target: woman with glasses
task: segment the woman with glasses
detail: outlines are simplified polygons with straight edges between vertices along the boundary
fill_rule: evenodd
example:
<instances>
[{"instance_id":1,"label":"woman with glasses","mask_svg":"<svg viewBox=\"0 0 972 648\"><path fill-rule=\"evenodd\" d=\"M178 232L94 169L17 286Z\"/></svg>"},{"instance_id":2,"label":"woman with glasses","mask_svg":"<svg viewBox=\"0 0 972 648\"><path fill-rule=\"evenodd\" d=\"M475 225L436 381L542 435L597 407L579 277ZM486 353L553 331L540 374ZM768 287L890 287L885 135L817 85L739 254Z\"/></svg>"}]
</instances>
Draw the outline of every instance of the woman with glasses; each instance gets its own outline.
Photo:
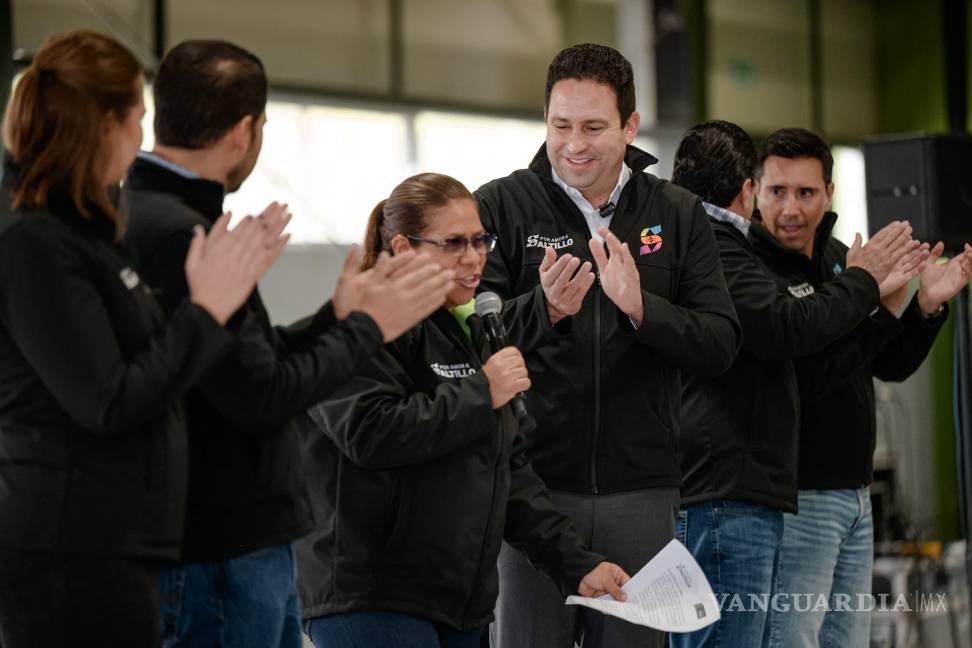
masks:
<instances>
[{"instance_id":1,"label":"woman with glasses","mask_svg":"<svg viewBox=\"0 0 972 648\"><path fill-rule=\"evenodd\" d=\"M454 284L445 306L383 350L349 385L311 410L305 424L310 491L319 528L298 544L299 582L309 634L318 648L381 646L388 648L477 648L494 607L498 585L496 562L502 539L522 549L569 594L624 596L619 587L628 578L621 568L588 551L567 518L553 509L545 488L525 458L523 440L508 402L531 385L520 351L510 346L482 360L483 336L470 304L495 237L482 229L475 200L461 183L445 175L425 173L404 180L371 214L366 235L364 269L370 268L382 253L398 254L415 247L429 252L436 263L454 270ZM557 338L548 321L537 321L537 335Z\"/></svg>"}]
</instances>

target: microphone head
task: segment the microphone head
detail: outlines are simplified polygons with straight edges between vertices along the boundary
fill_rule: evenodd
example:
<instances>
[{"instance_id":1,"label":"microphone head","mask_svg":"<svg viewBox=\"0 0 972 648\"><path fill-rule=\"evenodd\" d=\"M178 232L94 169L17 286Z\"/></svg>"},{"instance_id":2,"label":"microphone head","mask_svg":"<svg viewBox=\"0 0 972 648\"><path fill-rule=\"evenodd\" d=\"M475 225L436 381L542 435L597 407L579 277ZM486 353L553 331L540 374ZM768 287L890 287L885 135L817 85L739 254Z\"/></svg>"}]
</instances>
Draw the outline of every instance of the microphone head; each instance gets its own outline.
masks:
<instances>
[{"instance_id":1,"label":"microphone head","mask_svg":"<svg viewBox=\"0 0 972 648\"><path fill-rule=\"evenodd\" d=\"M477 316L481 318L491 314L499 314L502 309L502 300L495 292L488 291L477 294L475 300L475 311Z\"/></svg>"}]
</instances>

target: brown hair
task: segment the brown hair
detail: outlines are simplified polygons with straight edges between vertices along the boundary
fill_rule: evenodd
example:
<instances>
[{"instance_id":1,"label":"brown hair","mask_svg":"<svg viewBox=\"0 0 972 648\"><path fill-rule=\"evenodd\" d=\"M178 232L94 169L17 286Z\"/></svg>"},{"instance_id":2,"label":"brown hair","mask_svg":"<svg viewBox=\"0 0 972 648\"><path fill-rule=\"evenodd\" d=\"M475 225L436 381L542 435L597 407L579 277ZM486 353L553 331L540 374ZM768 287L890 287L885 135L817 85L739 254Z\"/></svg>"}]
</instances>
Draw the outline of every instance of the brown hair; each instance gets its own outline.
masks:
<instances>
[{"instance_id":1,"label":"brown hair","mask_svg":"<svg viewBox=\"0 0 972 648\"><path fill-rule=\"evenodd\" d=\"M52 189L65 190L82 217L91 218L84 202L93 203L115 221L118 236L124 225L100 179L100 172L110 159L111 151L102 134L103 118L110 113L121 122L138 102L137 81L142 73L140 65L131 52L110 37L90 31L77 31L54 36L45 41L15 88L6 111L3 128L5 144L20 171L12 192L12 207L38 207L46 205Z\"/></svg>"},{"instance_id":2,"label":"brown hair","mask_svg":"<svg viewBox=\"0 0 972 648\"><path fill-rule=\"evenodd\" d=\"M408 178L395 187L388 198L379 202L373 210L368 220L361 269L365 270L374 266L381 251L390 251L391 241L398 234L409 236L420 236L425 227L425 212L429 209L443 206L451 200L460 199L474 200L473 196L463 184L450 176L434 173L422 173Z\"/></svg>"}]
</instances>

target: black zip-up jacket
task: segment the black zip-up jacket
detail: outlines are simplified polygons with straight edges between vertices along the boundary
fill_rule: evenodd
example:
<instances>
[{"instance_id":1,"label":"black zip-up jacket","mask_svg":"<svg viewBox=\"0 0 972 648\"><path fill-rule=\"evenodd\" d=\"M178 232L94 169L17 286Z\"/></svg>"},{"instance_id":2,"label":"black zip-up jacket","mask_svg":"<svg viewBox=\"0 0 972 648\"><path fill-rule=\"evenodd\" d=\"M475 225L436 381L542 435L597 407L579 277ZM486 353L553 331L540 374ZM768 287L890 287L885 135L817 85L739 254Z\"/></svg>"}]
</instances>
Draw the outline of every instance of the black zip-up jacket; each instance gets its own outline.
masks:
<instances>
[{"instance_id":1,"label":"black zip-up jacket","mask_svg":"<svg viewBox=\"0 0 972 648\"><path fill-rule=\"evenodd\" d=\"M807 297L798 299L780 286L753 250L749 240L735 225L714 219L712 223L725 277L743 332L743 346L729 370L716 378L686 377L682 406L682 505L720 499L745 500L796 513L798 427L800 419L800 401L793 359L815 353L853 330L879 305L879 287L871 275L860 268L851 268ZM776 243L758 222L751 222L748 237L768 246Z\"/></svg>"},{"instance_id":2,"label":"black zip-up jacket","mask_svg":"<svg viewBox=\"0 0 972 648\"><path fill-rule=\"evenodd\" d=\"M272 327L258 290L254 290L242 308L233 316L228 327L234 335L234 348L187 396L190 456L190 475L184 548L186 561L224 560L297 539L314 526L301 466L299 434L293 418L349 378L362 359L381 348L381 333L373 321L364 313L353 313L338 323L330 306L290 327ZM220 184L206 180L186 178L145 159L136 160L128 179L132 214L126 240L138 269L168 313L187 293L183 267L194 224L209 228L222 212L223 190Z\"/></svg>"},{"instance_id":3,"label":"black zip-up jacket","mask_svg":"<svg viewBox=\"0 0 972 648\"><path fill-rule=\"evenodd\" d=\"M480 288L495 291L505 300L504 317L513 342L525 353L533 384L526 397L528 409L539 425L528 437L530 460L549 488L580 493L610 493L653 487L681 487L678 445L681 371L713 376L726 371L735 356L740 340L739 326L723 277L714 237L706 215L696 195L644 171L656 158L629 145L625 159L633 174L621 192L610 228L630 248L640 275L644 305L643 323L637 330L595 282L578 313L564 320L568 333L542 348L531 348L518 336L524 322L547 319L546 306L538 271L546 246L594 263L588 247L591 232L576 205L551 178L551 167L543 145L528 168L486 184L476 192L484 228L498 235L498 248L489 255Z\"/></svg>"},{"instance_id":4,"label":"black zip-up jacket","mask_svg":"<svg viewBox=\"0 0 972 648\"><path fill-rule=\"evenodd\" d=\"M10 189L19 171L8 163L0 196L0 545L48 552L177 560L182 536L188 459L181 396L230 346L231 337L202 307L183 303L164 326L161 309L113 242L115 224L92 203L90 220L83 218L65 193L51 193L46 208L12 210Z\"/></svg>"},{"instance_id":5,"label":"black zip-up jacket","mask_svg":"<svg viewBox=\"0 0 972 648\"><path fill-rule=\"evenodd\" d=\"M801 421L799 439L798 485L800 489L847 489L866 486L873 480L873 456L876 440L876 419L873 377L888 381L902 381L916 371L928 353L948 313L925 319L914 298L899 319L881 306L851 333L814 354L795 362L801 397ZM773 274L780 288L798 294L819 291L845 271L847 246L831 237L831 232L837 216L830 211L818 226L812 259L784 248L769 236L754 240L754 249Z\"/></svg>"},{"instance_id":6,"label":"black zip-up jacket","mask_svg":"<svg viewBox=\"0 0 972 648\"><path fill-rule=\"evenodd\" d=\"M569 519L554 509L544 486L524 455L524 440L508 407L493 411L488 383L476 348L481 348L481 330L474 317L469 319L475 348L448 310L441 309L376 355L357 377L311 411L305 422L305 451L318 528L297 544L299 590L306 618L351 611L396 611L412 614L461 629L476 628L490 622L498 590L497 559L502 539L525 551L535 565L553 578L565 595L575 593L581 578L604 558L585 550Z\"/></svg>"}]
</instances>

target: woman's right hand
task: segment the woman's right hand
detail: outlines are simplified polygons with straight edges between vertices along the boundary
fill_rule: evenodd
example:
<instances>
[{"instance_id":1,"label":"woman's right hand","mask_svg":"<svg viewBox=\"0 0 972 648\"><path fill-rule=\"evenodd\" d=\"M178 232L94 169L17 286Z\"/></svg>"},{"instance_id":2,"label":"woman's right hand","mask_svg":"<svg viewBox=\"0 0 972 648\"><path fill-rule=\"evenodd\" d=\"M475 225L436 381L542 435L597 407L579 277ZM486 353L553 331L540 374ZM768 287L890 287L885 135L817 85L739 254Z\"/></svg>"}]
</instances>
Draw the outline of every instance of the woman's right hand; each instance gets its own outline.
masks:
<instances>
[{"instance_id":1,"label":"woman's right hand","mask_svg":"<svg viewBox=\"0 0 972 648\"><path fill-rule=\"evenodd\" d=\"M528 390L531 385L526 365L523 356L516 347L508 346L491 355L483 367L483 371L486 375L489 385L493 409L498 409L510 401L515 395Z\"/></svg>"},{"instance_id":2,"label":"woman's right hand","mask_svg":"<svg viewBox=\"0 0 972 648\"><path fill-rule=\"evenodd\" d=\"M200 226L195 227L185 264L185 270L191 301L208 311L218 323L224 325L246 300L259 280L278 258L290 236L281 234L291 218L285 205L273 203L258 218L246 217L233 229L229 230L230 213L225 214L216 221L207 235Z\"/></svg>"}]
</instances>

